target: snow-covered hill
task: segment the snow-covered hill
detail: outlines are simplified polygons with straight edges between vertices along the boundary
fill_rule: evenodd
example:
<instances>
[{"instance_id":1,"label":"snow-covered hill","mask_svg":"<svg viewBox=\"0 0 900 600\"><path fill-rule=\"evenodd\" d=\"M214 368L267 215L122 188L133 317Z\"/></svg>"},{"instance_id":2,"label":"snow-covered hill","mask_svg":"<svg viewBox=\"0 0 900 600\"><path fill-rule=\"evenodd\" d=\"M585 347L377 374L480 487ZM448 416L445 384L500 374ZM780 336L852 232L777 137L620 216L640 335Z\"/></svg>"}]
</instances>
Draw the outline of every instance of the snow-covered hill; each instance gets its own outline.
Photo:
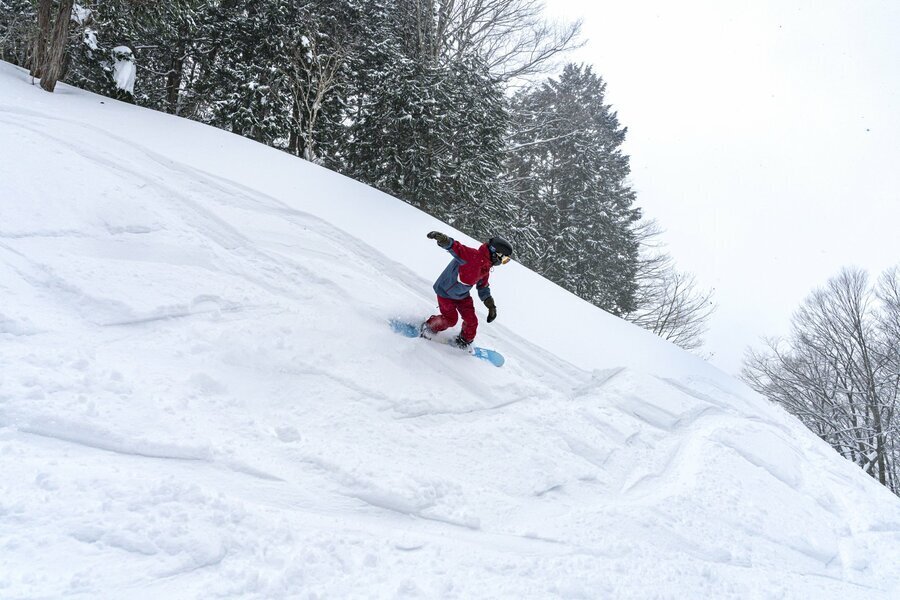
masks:
<instances>
[{"instance_id":1,"label":"snow-covered hill","mask_svg":"<svg viewBox=\"0 0 900 600\"><path fill-rule=\"evenodd\" d=\"M346 597L585 598L892 598L900 589L900 502L782 411L696 358L592 307L515 263L496 269L491 281L500 318L480 328L479 343L502 350L508 361L501 370L447 347L391 334L389 317L422 318L435 309L430 284L449 259L424 233L435 228L468 239L400 201L285 154L214 129L61 86L52 96L31 85L25 72L0 62L0 540L0 598L342 598Z\"/></svg>"}]
</instances>

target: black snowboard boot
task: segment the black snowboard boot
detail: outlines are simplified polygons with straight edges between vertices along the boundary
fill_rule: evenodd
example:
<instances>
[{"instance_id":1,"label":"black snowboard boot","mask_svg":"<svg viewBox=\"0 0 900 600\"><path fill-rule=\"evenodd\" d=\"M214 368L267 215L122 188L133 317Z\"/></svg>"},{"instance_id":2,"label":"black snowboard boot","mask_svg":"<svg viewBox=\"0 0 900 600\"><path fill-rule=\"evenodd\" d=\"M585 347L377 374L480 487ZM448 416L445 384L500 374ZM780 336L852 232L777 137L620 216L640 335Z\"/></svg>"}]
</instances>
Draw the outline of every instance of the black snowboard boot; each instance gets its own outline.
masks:
<instances>
[{"instance_id":1,"label":"black snowboard boot","mask_svg":"<svg viewBox=\"0 0 900 600\"><path fill-rule=\"evenodd\" d=\"M468 349L472 342L472 340L467 340L460 335L458 335L454 340L455 345L461 349Z\"/></svg>"},{"instance_id":2,"label":"black snowboard boot","mask_svg":"<svg viewBox=\"0 0 900 600\"><path fill-rule=\"evenodd\" d=\"M420 325L419 332L421 337L428 339L433 339L435 333L430 327L426 321Z\"/></svg>"}]
</instances>

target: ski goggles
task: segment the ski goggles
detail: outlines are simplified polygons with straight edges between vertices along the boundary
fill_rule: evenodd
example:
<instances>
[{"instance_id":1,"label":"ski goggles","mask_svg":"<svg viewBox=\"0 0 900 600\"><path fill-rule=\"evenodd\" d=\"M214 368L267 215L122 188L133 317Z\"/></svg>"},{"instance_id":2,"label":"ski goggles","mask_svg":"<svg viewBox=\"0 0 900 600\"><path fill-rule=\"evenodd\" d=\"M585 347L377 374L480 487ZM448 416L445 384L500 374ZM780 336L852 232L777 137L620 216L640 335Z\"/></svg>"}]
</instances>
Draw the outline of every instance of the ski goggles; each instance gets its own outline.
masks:
<instances>
[{"instance_id":1,"label":"ski goggles","mask_svg":"<svg viewBox=\"0 0 900 600\"><path fill-rule=\"evenodd\" d=\"M495 255L499 264L506 264L511 260L510 256L505 255L498 252L494 252Z\"/></svg>"}]
</instances>

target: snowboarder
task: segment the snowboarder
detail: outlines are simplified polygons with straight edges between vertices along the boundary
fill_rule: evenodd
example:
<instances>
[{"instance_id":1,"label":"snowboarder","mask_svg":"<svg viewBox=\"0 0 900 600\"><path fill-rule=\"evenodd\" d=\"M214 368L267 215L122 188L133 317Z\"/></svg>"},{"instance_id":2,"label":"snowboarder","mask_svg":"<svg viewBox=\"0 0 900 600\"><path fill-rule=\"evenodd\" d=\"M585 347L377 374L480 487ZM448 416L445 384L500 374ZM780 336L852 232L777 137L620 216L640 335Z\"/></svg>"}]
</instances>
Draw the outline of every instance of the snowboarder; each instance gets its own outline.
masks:
<instances>
[{"instance_id":1,"label":"snowboarder","mask_svg":"<svg viewBox=\"0 0 900 600\"><path fill-rule=\"evenodd\" d=\"M491 323L497 316L497 309L489 287L489 278L491 267L508 263L512 255L512 246L502 238L494 237L477 249L465 246L440 232L432 231L426 235L452 255L453 259L438 278L433 287L437 296L440 313L432 316L423 323L420 330L422 335L426 337L454 326L461 314L463 321L461 333L454 340L456 345L466 350L475 338L478 322L470 292L473 285L477 287L479 297L488 309L487 323Z\"/></svg>"}]
</instances>

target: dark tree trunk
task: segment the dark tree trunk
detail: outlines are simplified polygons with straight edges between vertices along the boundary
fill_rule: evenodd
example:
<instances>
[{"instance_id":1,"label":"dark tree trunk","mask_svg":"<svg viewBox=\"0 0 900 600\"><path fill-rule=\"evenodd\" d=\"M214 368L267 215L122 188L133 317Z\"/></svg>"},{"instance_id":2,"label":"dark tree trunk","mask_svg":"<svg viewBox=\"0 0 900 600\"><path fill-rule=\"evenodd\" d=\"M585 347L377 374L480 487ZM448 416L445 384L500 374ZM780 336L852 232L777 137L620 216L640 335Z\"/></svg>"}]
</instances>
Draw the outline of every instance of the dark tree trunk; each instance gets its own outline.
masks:
<instances>
[{"instance_id":1,"label":"dark tree trunk","mask_svg":"<svg viewBox=\"0 0 900 600\"><path fill-rule=\"evenodd\" d=\"M166 111L171 114L178 114L179 99L181 83L183 75L184 64L186 48L186 37L187 33L182 26L180 33L181 37L174 53L166 79Z\"/></svg>"},{"instance_id":2,"label":"dark tree trunk","mask_svg":"<svg viewBox=\"0 0 900 600\"><path fill-rule=\"evenodd\" d=\"M32 77L41 78L44 65L46 60L47 50L47 46L49 42L52 5L52 0L40 0L38 5L37 16L37 25L34 36L31 58L31 62L30 73Z\"/></svg>"},{"instance_id":3,"label":"dark tree trunk","mask_svg":"<svg viewBox=\"0 0 900 600\"><path fill-rule=\"evenodd\" d=\"M53 92L56 84L63 72L68 38L68 34L74 0L61 0L53 29L50 48L46 58L45 65L42 69L41 87L49 92Z\"/></svg>"}]
</instances>

